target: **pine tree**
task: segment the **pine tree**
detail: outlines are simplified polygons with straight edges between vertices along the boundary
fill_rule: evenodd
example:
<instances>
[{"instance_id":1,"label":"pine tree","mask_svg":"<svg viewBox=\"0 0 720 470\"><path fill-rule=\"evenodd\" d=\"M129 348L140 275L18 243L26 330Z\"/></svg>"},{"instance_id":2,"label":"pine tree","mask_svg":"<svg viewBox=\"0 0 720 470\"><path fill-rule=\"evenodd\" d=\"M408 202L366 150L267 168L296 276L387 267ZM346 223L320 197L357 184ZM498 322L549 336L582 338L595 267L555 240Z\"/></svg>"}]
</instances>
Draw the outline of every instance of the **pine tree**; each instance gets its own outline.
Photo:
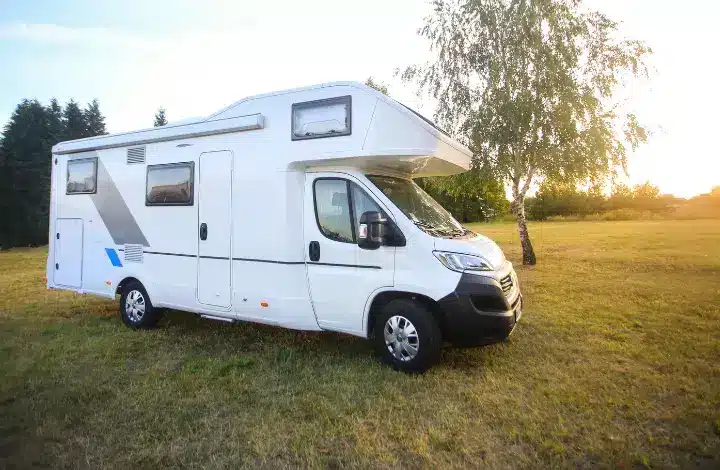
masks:
<instances>
[{"instance_id":1,"label":"pine tree","mask_svg":"<svg viewBox=\"0 0 720 470\"><path fill-rule=\"evenodd\" d=\"M98 100L94 99L87 107L83 113L87 128L87 136L94 136L107 134L105 123L105 119L101 112L100 112Z\"/></svg>"},{"instance_id":2,"label":"pine tree","mask_svg":"<svg viewBox=\"0 0 720 470\"><path fill-rule=\"evenodd\" d=\"M154 127L158 127L163 126L167 124L166 114L166 110L162 107L160 107L156 113L154 119Z\"/></svg>"},{"instance_id":3,"label":"pine tree","mask_svg":"<svg viewBox=\"0 0 720 470\"><path fill-rule=\"evenodd\" d=\"M75 101L72 98L66 105L63 114L65 129L63 140L73 140L83 138L88 136L88 127L83 112Z\"/></svg>"},{"instance_id":4,"label":"pine tree","mask_svg":"<svg viewBox=\"0 0 720 470\"><path fill-rule=\"evenodd\" d=\"M0 146L0 152L3 156L2 169L0 173L0 218L8 223L0 224L0 246L4 247L47 243L50 182L51 150L54 140L49 109L43 106L36 100L25 100L19 104L5 127Z\"/></svg>"},{"instance_id":5,"label":"pine tree","mask_svg":"<svg viewBox=\"0 0 720 470\"><path fill-rule=\"evenodd\" d=\"M48 116L51 135L52 135L53 145L63 140L64 137L65 127L63 119L63 110L56 98L52 98L49 105L46 109Z\"/></svg>"}]
</instances>

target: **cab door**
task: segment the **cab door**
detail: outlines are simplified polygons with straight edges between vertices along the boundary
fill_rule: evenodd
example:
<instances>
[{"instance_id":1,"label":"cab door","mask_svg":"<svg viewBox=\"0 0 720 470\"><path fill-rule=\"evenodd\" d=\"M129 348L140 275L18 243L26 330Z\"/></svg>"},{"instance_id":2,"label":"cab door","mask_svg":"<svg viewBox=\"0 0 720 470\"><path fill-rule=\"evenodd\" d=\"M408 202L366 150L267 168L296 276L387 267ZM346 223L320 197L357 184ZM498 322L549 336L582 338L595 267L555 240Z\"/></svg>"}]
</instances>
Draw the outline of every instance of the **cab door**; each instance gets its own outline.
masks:
<instances>
[{"instance_id":1,"label":"cab door","mask_svg":"<svg viewBox=\"0 0 720 470\"><path fill-rule=\"evenodd\" d=\"M325 329L364 335L363 315L367 301L377 289L393 286L394 276L395 248L383 246L375 250L360 249L357 244L358 221L364 211L380 211L386 213L359 181L348 175L335 173L307 173L305 186L304 219L305 257L311 298L318 324Z\"/></svg>"}]
</instances>

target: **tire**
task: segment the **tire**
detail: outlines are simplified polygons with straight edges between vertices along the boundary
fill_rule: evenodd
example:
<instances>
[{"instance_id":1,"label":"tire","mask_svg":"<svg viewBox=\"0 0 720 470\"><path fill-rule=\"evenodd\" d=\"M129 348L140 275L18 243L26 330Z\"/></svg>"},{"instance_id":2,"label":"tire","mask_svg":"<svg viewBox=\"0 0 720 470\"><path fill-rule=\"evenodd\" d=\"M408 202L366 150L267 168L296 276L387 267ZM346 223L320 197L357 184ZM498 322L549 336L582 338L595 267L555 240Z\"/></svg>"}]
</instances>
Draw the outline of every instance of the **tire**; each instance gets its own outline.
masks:
<instances>
[{"instance_id":1,"label":"tire","mask_svg":"<svg viewBox=\"0 0 720 470\"><path fill-rule=\"evenodd\" d=\"M388 303L378 315L375 320L374 340L377 351L383 361L397 370L408 372L424 372L438 361L442 345L442 337L440 329L431 311L424 304L412 299L397 299ZM401 338L398 340L398 332Z\"/></svg>"},{"instance_id":2,"label":"tire","mask_svg":"<svg viewBox=\"0 0 720 470\"><path fill-rule=\"evenodd\" d=\"M150 329L154 327L162 317L163 311L154 307L153 306L147 293L142 284L137 281L132 281L123 286L119 305L121 318L124 324L129 327L135 329Z\"/></svg>"}]
</instances>

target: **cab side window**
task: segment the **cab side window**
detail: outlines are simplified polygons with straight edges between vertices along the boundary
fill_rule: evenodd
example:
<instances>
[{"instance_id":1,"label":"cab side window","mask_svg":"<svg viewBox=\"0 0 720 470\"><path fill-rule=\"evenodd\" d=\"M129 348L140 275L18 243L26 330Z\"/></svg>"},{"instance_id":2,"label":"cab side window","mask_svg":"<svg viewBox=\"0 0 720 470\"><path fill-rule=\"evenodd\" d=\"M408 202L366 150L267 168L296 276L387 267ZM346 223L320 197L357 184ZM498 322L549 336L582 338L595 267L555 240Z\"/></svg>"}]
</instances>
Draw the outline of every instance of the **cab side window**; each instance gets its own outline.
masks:
<instances>
[{"instance_id":1,"label":"cab side window","mask_svg":"<svg viewBox=\"0 0 720 470\"><path fill-rule=\"evenodd\" d=\"M356 235L359 229L359 222L363 213L369 211L376 211L385 214L375 201L358 185L347 180L338 178L318 178L314 184L315 209L318 227L325 237L336 241L348 243L356 243Z\"/></svg>"},{"instance_id":2,"label":"cab side window","mask_svg":"<svg viewBox=\"0 0 720 470\"><path fill-rule=\"evenodd\" d=\"M341 179L317 179L314 184L314 194L316 215L318 226L323 234L329 239L341 242L354 243L354 232L352 224L352 216L350 210L350 203L348 187L348 181Z\"/></svg>"}]
</instances>

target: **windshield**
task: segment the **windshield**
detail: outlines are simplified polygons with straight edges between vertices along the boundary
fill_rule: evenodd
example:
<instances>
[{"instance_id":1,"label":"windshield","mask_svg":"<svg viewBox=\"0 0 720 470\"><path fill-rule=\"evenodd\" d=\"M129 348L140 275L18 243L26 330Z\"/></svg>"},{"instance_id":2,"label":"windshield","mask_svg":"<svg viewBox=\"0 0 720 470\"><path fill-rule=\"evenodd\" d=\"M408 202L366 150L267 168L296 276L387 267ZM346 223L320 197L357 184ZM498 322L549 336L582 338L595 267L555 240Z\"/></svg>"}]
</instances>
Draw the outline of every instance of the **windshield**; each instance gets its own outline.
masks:
<instances>
[{"instance_id":1,"label":"windshield","mask_svg":"<svg viewBox=\"0 0 720 470\"><path fill-rule=\"evenodd\" d=\"M392 177L368 175L369 180L374 184L416 225L427 233L434 236L449 237L461 236L471 233L458 222L438 203L415 183L410 180Z\"/></svg>"}]
</instances>

